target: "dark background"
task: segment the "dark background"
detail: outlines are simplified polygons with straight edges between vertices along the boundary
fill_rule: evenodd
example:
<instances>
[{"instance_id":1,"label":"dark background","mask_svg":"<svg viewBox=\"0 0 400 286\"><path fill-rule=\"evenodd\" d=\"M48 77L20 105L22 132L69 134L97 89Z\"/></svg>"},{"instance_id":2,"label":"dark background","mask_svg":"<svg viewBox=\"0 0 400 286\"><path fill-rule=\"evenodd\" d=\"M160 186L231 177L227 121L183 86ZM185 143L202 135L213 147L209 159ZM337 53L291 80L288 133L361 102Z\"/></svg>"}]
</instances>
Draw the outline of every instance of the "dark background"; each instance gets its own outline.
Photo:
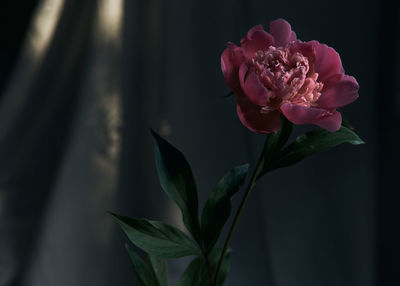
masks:
<instances>
[{"instance_id":1,"label":"dark background","mask_svg":"<svg viewBox=\"0 0 400 286\"><path fill-rule=\"evenodd\" d=\"M272 173L261 181L249 201L232 244L232 267L226 285L320 286L352 285L400 285L399 218L398 155L400 102L399 85L399 8L391 1L340 0L332 1L286 1L226 0L222 1L132 0L64 1L47 44L39 44L51 22L39 21L53 16L57 1L3 1L0 15L2 40L0 46L0 285L135 285L128 257L124 250L125 237L104 211L109 210L131 216L164 220L180 226L179 213L162 192L157 180L152 152L153 148L149 127L153 127L182 150L191 164L198 183L201 204L205 200L214 184L229 168L249 161L254 164L265 136L250 133L236 118L234 98L221 98L229 91L221 75L219 58L228 40L237 43L251 26L262 23L267 30L270 21L280 17L288 20L299 38L305 41L314 39L332 46L340 53L346 73L355 76L360 85L360 97L355 103L343 109L343 113L367 144L362 146L344 145L311 158L293 167ZM175 285L188 260L177 260L170 263L171 285Z\"/></svg>"}]
</instances>

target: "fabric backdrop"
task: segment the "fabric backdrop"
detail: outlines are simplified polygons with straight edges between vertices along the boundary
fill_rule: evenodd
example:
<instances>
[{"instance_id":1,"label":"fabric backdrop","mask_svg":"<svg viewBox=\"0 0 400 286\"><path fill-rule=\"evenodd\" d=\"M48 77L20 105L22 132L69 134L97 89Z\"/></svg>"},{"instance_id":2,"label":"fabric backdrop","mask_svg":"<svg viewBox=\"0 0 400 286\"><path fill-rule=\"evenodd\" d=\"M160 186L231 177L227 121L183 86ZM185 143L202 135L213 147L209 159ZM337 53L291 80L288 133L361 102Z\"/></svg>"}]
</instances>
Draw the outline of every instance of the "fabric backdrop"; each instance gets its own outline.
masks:
<instances>
[{"instance_id":1,"label":"fabric backdrop","mask_svg":"<svg viewBox=\"0 0 400 286\"><path fill-rule=\"evenodd\" d=\"M180 213L162 191L158 183L153 157L153 144L149 128L155 129L183 151L191 165L199 186L200 203L204 202L212 187L224 173L232 167L249 161L254 163L265 136L250 133L236 118L234 97L223 98L229 91L220 72L220 55L228 40L237 43L252 25L262 24L267 28L270 21L281 17L287 19L302 41L316 39L333 47L340 53L346 72L356 77L360 85L360 98L342 112L367 144L359 147L345 145L306 160L297 166L271 173L258 184L249 201L232 242L232 266L226 285L321 286L349 286L394 285L399 258L398 240L399 196L396 187L400 103L398 82L399 10L388 1L343 0L327 1L286 1L226 0L220 1L102 0L92 1L40 0L31 13L22 44L13 62L2 68L0 108L0 285L25 286L136 285L124 244L128 240L107 214L107 210L130 216L163 220L182 227ZM171 286L176 284L188 258L170 261ZM9 15L17 22L23 17Z\"/></svg>"}]
</instances>

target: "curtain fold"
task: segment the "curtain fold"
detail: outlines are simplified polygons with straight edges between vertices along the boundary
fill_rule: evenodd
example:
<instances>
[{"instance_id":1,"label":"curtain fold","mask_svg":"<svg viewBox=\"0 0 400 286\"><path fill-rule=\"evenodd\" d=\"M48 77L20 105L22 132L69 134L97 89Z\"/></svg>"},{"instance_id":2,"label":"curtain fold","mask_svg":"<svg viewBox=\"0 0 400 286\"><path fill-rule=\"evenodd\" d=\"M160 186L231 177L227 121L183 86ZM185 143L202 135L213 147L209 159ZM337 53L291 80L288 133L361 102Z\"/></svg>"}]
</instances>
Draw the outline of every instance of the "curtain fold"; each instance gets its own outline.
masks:
<instances>
[{"instance_id":1,"label":"curtain fold","mask_svg":"<svg viewBox=\"0 0 400 286\"><path fill-rule=\"evenodd\" d=\"M181 150L192 165L202 205L220 177L234 166L255 160L264 140L263 136L250 133L237 119L234 97L223 98L229 91L220 72L220 56L228 40L237 43L251 26L262 23L268 30L268 22L279 17L287 18L301 40L317 39L337 49L349 74L354 74L361 86L360 100L343 111L367 144L356 150L351 146L344 146L309 159L294 167L272 173L263 179L252 194L232 243L232 268L226 284L230 286L243 285L372 286L376 277L375 257L376 253L376 190L379 186L376 159L378 153L376 95L377 62L364 60L376 58L378 29L373 21L378 7L373 1L337 1L326 4L311 0L307 4L294 0L282 2L248 0L224 1L99 0L95 1L59 0L41 0L34 14L24 45L0 101L0 285L31 286L136 285L124 244L127 239L107 214L108 210L125 215L166 221L179 227L182 225L179 211L160 189L154 164L152 140L149 129L153 127ZM171 285L175 285L190 258L170 261ZM363 12L355 18L353 11L361 8Z\"/></svg>"}]
</instances>

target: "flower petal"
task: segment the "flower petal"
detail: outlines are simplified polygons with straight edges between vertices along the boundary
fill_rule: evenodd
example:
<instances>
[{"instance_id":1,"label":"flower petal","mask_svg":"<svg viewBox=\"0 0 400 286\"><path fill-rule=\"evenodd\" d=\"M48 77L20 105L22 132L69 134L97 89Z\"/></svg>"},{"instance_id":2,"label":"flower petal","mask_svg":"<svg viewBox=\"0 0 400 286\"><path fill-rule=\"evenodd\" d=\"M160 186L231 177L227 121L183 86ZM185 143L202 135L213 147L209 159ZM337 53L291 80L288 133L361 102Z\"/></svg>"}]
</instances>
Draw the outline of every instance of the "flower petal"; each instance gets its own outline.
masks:
<instances>
[{"instance_id":1,"label":"flower petal","mask_svg":"<svg viewBox=\"0 0 400 286\"><path fill-rule=\"evenodd\" d=\"M253 34L257 31L264 31L264 30L263 26L259 24L260 25L257 25L251 28L248 32L245 37L241 38L240 43L242 44L247 41L252 39Z\"/></svg>"},{"instance_id":2,"label":"flower petal","mask_svg":"<svg viewBox=\"0 0 400 286\"><path fill-rule=\"evenodd\" d=\"M331 132L333 132L339 129L341 124L341 117L340 113L335 110L330 111L323 109L303 106L295 104L289 103L284 103L280 108L282 112L288 120L295 124L314 124Z\"/></svg>"},{"instance_id":3,"label":"flower petal","mask_svg":"<svg viewBox=\"0 0 400 286\"><path fill-rule=\"evenodd\" d=\"M317 102L318 107L329 109L336 109L347 105L355 101L358 97L358 92L359 86L355 78L351 76L340 74L329 77L324 83L324 87L321 95Z\"/></svg>"},{"instance_id":4,"label":"flower petal","mask_svg":"<svg viewBox=\"0 0 400 286\"><path fill-rule=\"evenodd\" d=\"M237 97L237 113L243 125L253 132L260 133L265 133L277 132L279 129L281 124L280 115L280 111L272 111L268 113L261 113L261 107L251 103L247 98L243 97Z\"/></svg>"},{"instance_id":5,"label":"flower petal","mask_svg":"<svg viewBox=\"0 0 400 286\"><path fill-rule=\"evenodd\" d=\"M264 31L262 25L258 25L250 29L248 33L245 37L241 39L241 46L244 52L245 56L249 59L253 57L257 51L262 50L267 50L269 46L274 45L274 38L268 33Z\"/></svg>"},{"instance_id":6,"label":"flower petal","mask_svg":"<svg viewBox=\"0 0 400 286\"><path fill-rule=\"evenodd\" d=\"M329 112L329 115L320 118L314 122L312 123L318 126L331 132L334 132L340 129L342 121L341 113L336 111Z\"/></svg>"},{"instance_id":7,"label":"flower petal","mask_svg":"<svg viewBox=\"0 0 400 286\"><path fill-rule=\"evenodd\" d=\"M284 47L285 46L289 43L295 41L296 39L296 34L291 29L291 27L289 23L283 19L278 19L276 20L271 22L270 25L270 32L274 38L275 40L275 45Z\"/></svg>"},{"instance_id":8,"label":"flower petal","mask_svg":"<svg viewBox=\"0 0 400 286\"><path fill-rule=\"evenodd\" d=\"M234 44L229 42L226 49L224 51L221 56L221 67L225 80L230 88L237 94L241 92L240 85L238 75L238 71L241 64L244 60L242 49Z\"/></svg>"},{"instance_id":9,"label":"flower petal","mask_svg":"<svg viewBox=\"0 0 400 286\"><path fill-rule=\"evenodd\" d=\"M315 51L315 70L319 75L318 80L323 82L331 76L337 74L343 74L344 72L339 54L332 48L324 44L322 44L316 41L311 41Z\"/></svg>"},{"instance_id":10,"label":"flower petal","mask_svg":"<svg viewBox=\"0 0 400 286\"><path fill-rule=\"evenodd\" d=\"M315 51L315 50L312 43L310 42L305 42L297 41L295 42L289 46L290 52L293 54L297 52L303 55L308 58L310 68L310 72L314 72L314 65L316 56Z\"/></svg>"},{"instance_id":11,"label":"flower petal","mask_svg":"<svg viewBox=\"0 0 400 286\"><path fill-rule=\"evenodd\" d=\"M288 120L295 124L308 124L313 122L314 121L326 111L327 110L317 108L307 107L296 104L288 103L283 103L280 108L282 112Z\"/></svg>"},{"instance_id":12,"label":"flower petal","mask_svg":"<svg viewBox=\"0 0 400 286\"><path fill-rule=\"evenodd\" d=\"M267 105L267 103L272 93L262 84L257 75L253 72L248 73L247 75L248 69L247 65L243 63L240 67L239 74L240 81L241 87L244 93L249 100L256 105L263 106Z\"/></svg>"},{"instance_id":13,"label":"flower petal","mask_svg":"<svg viewBox=\"0 0 400 286\"><path fill-rule=\"evenodd\" d=\"M240 83L243 87L245 79L247 75L248 69L248 67L246 63L242 63L240 66L239 71L239 77Z\"/></svg>"}]
</instances>

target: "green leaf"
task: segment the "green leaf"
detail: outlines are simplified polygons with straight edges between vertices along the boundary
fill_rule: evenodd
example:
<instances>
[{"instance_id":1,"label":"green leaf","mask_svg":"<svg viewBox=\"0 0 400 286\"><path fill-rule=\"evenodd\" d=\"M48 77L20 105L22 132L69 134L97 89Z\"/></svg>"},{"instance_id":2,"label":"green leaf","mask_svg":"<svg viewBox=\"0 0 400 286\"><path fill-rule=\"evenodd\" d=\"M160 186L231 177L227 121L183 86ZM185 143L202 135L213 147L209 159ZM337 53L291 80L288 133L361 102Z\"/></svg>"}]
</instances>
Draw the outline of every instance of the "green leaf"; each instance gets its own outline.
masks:
<instances>
[{"instance_id":1,"label":"green leaf","mask_svg":"<svg viewBox=\"0 0 400 286\"><path fill-rule=\"evenodd\" d=\"M210 278L209 269L205 258L201 256L194 259L187 268L184 272L177 286L210 286ZM231 251L229 249L225 254L217 284L216 286L222 286L225 280L230 268L230 255ZM222 249L215 249L209 256L209 264L214 277L218 262L220 256L222 252Z\"/></svg>"},{"instance_id":2,"label":"green leaf","mask_svg":"<svg viewBox=\"0 0 400 286\"><path fill-rule=\"evenodd\" d=\"M231 249L228 248L226 252L225 251L224 259L221 266L220 271L220 272L216 286L222 286L224 283L230 269L230 259ZM222 249L216 249L211 253L210 258L212 265L214 276L215 276L216 269L221 255L222 253Z\"/></svg>"},{"instance_id":3,"label":"green leaf","mask_svg":"<svg viewBox=\"0 0 400 286\"><path fill-rule=\"evenodd\" d=\"M207 266L203 257L197 257L192 261L184 272L180 280L179 281L178 286L210 286L210 275L209 277Z\"/></svg>"},{"instance_id":4,"label":"green leaf","mask_svg":"<svg viewBox=\"0 0 400 286\"><path fill-rule=\"evenodd\" d=\"M359 136L347 127L342 126L338 131L332 133L322 129L315 130L304 134L300 136L291 144L284 149L279 157L269 166L268 170L271 170L290 166L295 164L307 157L320 152L327 150L344 143L348 143L354 145L365 144L359 137Z\"/></svg>"},{"instance_id":5,"label":"green leaf","mask_svg":"<svg viewBox=\"0 0 400 286\"><path fill-rule=\"evenodd\" d=\"M238 166L228 172L217 184L206 203L202 213L201 226L204 242L206 247L206 251L210 250L215 244L222 230L222 229L230 215L232 207L231 202L231 198L238 192L239 188L244 182L249 168L248 164L244 165Z\"/></svg>"},{"instance_id":6,"label":"green leaf","mask_svg":"<svg viewBox=\"0 0 400 286\"><path fill-rule=\"evenodd\" d=\"M158 281L159 286L168 286L168 273L167 262L165 258L157 257L159 256L149 255L149 261L151 265L156 277Z\"/></svg>"},{"instance_id":7,"label":"green leaf","mask_svg":"<svg viewBox=\"0 0 400 286\"><path fill-rule=\"evenodd\" d=\"M163 284L159 284L154 272L151 268L151 266L147 263L136 253L134 251L127 243L125 246L129 255L130 256L134 271L136 277L138 282L139 286L160 286Z\"/></svg>"},{"instance_id":8,"label":"green leaf","mask_svg":"<svg viewBox=\"0 0 400 286\"><path fill-rule=\"evenodd\" d=\"M110 213L117 222L118 222L122 229L128 237L130 241L143 250L151 255L164 257L165 258L175 258L192 255L197 255L201 253L198 247L194 241L184 233L178 229L162 222L143 219L134 219Z\"/></svg>"},{"instance_id":9,"label":"green leaf","mask_svg":"<svg viewBox=\"0 0 400 286\"><path fill-rule=\"evenodd\" d=\"M180 209L182 213L183 221L186 227L193 236L197 242L201 242L200 229L200 225L198 219L198 203L197 190L190 166L182 153L152 130L152 133L155 139L155 155L156 165L161 185L163 189L171 199L173 199Z\"/></svg>"}]
</instances>

